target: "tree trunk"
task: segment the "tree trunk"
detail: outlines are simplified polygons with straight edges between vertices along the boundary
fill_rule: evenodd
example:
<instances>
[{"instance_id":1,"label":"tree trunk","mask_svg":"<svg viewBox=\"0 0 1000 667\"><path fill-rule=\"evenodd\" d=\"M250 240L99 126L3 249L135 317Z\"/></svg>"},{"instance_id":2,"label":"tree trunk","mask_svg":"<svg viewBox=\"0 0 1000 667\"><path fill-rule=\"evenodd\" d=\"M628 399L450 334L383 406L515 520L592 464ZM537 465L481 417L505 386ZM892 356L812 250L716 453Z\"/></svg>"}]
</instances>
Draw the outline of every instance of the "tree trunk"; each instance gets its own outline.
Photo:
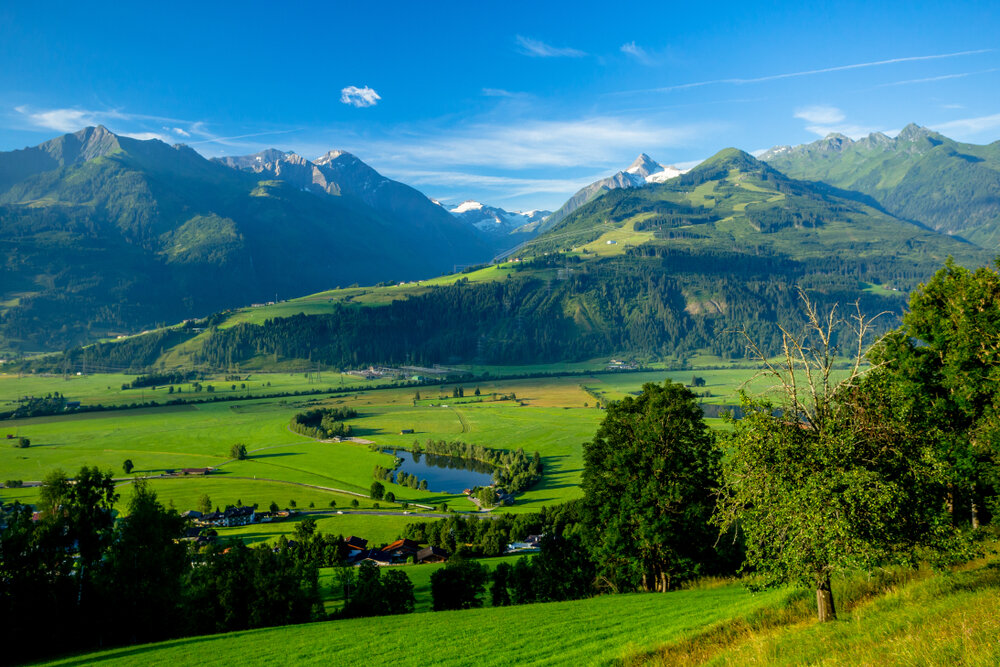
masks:
<instances>
[{"instance_id":1,"label":"tree trunk","mask_svg":"<svg viewBox=\"0 0 1000 667\"><path fill-rule=\"evenodd\" d=\"M978 529L980 526L978 508L975 498L973 498L971 502L971 525L973 530Z\"/></svg>"},{"instance_id":2,"label":"tree trunk","mask_svg":"<svg viewBox=\"0 0 1000 667\"><path fill-rule=\"evenodd\" d=\"M825 575L827 576L818 584L816 592L818 614L818 618L820 622L832 621L837 619L831 587L829 575Z\"/></svg>"}]
</instances>

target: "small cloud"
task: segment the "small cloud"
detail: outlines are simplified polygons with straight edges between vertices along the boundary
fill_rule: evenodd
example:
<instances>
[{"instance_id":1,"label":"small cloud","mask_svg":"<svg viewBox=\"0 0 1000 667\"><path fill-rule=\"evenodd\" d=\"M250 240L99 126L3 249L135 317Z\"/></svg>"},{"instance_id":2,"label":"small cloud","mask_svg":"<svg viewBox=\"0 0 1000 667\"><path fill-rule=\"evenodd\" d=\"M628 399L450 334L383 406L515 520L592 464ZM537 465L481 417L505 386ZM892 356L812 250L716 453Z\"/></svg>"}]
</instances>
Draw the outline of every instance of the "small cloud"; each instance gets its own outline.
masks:
<instances>
[{"instance_id":1,"label":"small cloud","mask_svg":"<svg viewBox=\"0 0 1000 667\"><path fill-rule=\"evenodd\" d=\"M26 106L22 105L14 108L16 111L27 117L28 121L39 127L68 133L77 131L89 125L95 125L99 124L93 112L76 109L57 109L33 112Z\"/></svg>"},{"instance_id":2,"label":"small cloud","mask_svg":"<svg viewBox=\"0 0 1000 667\"><path fill-rule=\"evenodd\" d=\"M381 98L375 90L367 86L361 88L354 86L349 86L342 89L341 94L341 103L352 105L359 108L375 106Z\"/></svg>"},{"instance_id":3,"label":"small cloud","mask_svg":"<svg viewBox=\"0 0 1000 667\"><path fill-rule=\"evenodd\" d=\"M569 47L555 47L547 44L541 41L519 35L517 35L515 40L517 44L519 52L525 55L533 57L567 57L578 58L587 55L585 52Z\"/></svg>"},{"instance_id":4,"label":"small cloud","mask_svg":"<svg viewBox=\"0 0 1000 667\"><path fill-rule=\"evenodd\" d=\"M960 119L938 124L930 126L935 130L952 137L962 139L960 138L972 137L986 131L991 131L1000 128L1000 114L993 114L993 115L970 118Z\"/></svg>"},{"instance_id":5,"label":"small cloud","mask_svg":"<svg viewBox=\"0 0 1000 667\"><path fill-rule=\"evenodd\" d=\"M483 88L482 91L484 96L493 97L516 97L517 94L503 89Z\"/></svg>"},{"instance_id":6,"label":"small cloud","mask_svg":"<svg viewBox=\"0 0 1000 667\"><path fill-rule=\"evenodd\" d=\"M190 133L181 128L177 127L175 127L171 129L174 133L183 137L191 137Z\"/></svg>"},{"instance_id":7,"label":"small cloud","mask_svg":"<svg viewBox=\"0 0 1000 667\"><path fill-rule=\"evenodd\" d=\"M634 40L621 46L620 48L621 52L633 57L639 62L645 65L649 65L653 63L652 59L644 49L636 44Z\"/></svg>"},{"instance_id":8,"label":"small cloud","mask_svg":"<svg viewBox=\"0 0 1000 667\"><path fill-rule=\"evenodd\" d=\"M960 104L945 104L940 106L943 107L941 108L952 110L964 109L965 107L964 105Z\"/></svg>"},{"instance_id":9,"label":"small cloud","mask_svg":"<svg viewBox=\"0 0 1000 667\"><path fill-rule=\"evenodd\" d=\"M795 118L803 119L809 123L816 125L827 125L842 122L845 118L844 113L839 109L835 107L824 105L814 105L816 106L805 107L797 109L794 114Z\"/></svg>"},{"instance_id":10,"label":"small cloud","mask_svg":"<svg viewBox=\"0 0 1000 667\"><path fill-rule=\"evenodd\" d=\"M165 143L170 143L171 139L169 137L159 133L153 132L136 132L134 133L122 133L123 136L139 140L152 140L154 139L159 140Z\"/></svg>"}]
</instances>

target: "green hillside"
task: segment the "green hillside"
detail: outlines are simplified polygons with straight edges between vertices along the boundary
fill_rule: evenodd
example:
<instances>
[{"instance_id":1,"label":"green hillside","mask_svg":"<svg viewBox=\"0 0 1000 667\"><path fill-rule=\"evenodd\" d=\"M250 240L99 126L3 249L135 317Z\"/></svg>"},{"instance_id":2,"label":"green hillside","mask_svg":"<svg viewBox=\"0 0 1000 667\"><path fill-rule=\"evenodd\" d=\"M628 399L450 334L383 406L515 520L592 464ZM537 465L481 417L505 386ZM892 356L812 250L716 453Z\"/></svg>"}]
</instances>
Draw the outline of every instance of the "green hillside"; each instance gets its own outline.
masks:
<instances>
[{"instance_id":1,"label":"green hillside","mask_svg":"<svg viewBox=\"0 0 1000 667\"><path fill-rule=\"evenodd\" d=\"M188 147L119 137L99 126L59 138L38 147L0 154L0 246L5 250L0 275L0 350L32 351L54 349L252 303L269 301L345 284L407 279L451 271L455 264L483 260L491 251L471 231L428 201L435 220L424 220L411 208L378 210L359 198L308 192L285 182L209 161Z\"/></svg>"},{"instance_id":2,"label":"green hillside","mask_svg":"<svg viewBox=\"0 0 1000 667\"><path fill-rule=\"evenodd\" d=\"M761 156L771 166L793 177L823 182L868 194L894 215L921 223L940 232L958 235L991 250L1000 248L1000 141L984 146L957 142L933 131L910 124L894 139L878 133L856 141L840 135L832 135L807 145L777 147Z\"/></svg>"},{"instance_id":3,"label":"green hillside","mask_svg":"<svg viewBox=\"0 0 1000 667\"><path fill-rule=\"evenodd\" d=\"M720 588L653 595L615 595L570 602L409 615L376 619L360 619L178 640L174 642L111 651L50 663L67 665L98 661L104 664L269 664L322 664L370 661L381 655L403 664L433 663L437 665L510 664L514 655L519 664L601 664L688 635L707 625L745 615L765 605L779 602L786 594L781 591L752 595L737 585Z\"/></svg>"},{"instance_id":4,"label":"green hillside","mask_svg":"<svg viewBox=\"0 0 1000 667\"><path fill-rule=\"evenodd\" d=\"M447 278L397 286L334 290L280 304L228 314L183 341L156 341L146 337L71 352L68 363L74 367L142 368L157 364L214 368L275 368L290 360L306 360L341 368L370 364L530 364L577 361L602 356L631 355L647 362L704 350L721 357L741 358L744 342L732 332L742 326L772 351L781 342L776 322L797 320L801 287L822 307L858 303L869 314L889 311L883 325L888 328L903 306L903 295L938 269L949 255L970 267L990 263L990 254L968 243L893 217L864 195L789 178L740 150L726 149L681 177L660 185L611 191L588 203L520 251L518 260Z\"/></svg>"},{"instance_id":5,"label":"green hillside","mask_svg":"<svg viewBox=\"0 0 1000 667\"><path fill-rule=\"evenodd\" d=\"M996 639L1000 624L994 603L1000 590L1000 569L994 561L974 564L951 574L904 573L848 583L840 621L822 624L813 620L808 597L780 590L751 595L738 585L655 594L609 595L578 601L330 622L192 638L94 653L45 664L72 665L96 662L112 665L220 664L319 663L366 660L385 655L403 663L507 665L515 654L520 665L584 664L733 665L866 664L895 665L995 665L1000 658Z\"/></svg>"}]
</instances>

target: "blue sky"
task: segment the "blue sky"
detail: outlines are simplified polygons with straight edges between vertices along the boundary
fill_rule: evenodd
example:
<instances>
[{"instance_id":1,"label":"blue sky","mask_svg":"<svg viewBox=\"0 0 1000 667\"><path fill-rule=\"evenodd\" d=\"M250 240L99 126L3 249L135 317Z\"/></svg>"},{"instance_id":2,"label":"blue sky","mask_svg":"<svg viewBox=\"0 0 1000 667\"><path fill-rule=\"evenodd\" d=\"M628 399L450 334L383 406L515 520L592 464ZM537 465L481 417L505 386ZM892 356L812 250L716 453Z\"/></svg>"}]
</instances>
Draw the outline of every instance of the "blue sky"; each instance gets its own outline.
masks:
<instances>
[{"instance_id":1,"label":"blue sky","mask_svg":"<svg viewBox=\"0 0 1000 667\"><path fill-rule=\"evenodd\" d=\"M754 152L774 145L805 143L834 130L855 136L878 130L892 133L912 121L966 142L987 143L1000 139L1000 15L995 2L933 3L613 3L605 2L359 3L212 3L4 3L0 8L0 151L20 148L90 124L103 123L115 132L190 144L206 156L245 154L273 146L314 158L332 149L349 150L385 174L450 203L472 198L511 209L555 208L582 185L627 166L642 150L664 164L690 165L730 145Z\"/></svg>"}]
</instances>

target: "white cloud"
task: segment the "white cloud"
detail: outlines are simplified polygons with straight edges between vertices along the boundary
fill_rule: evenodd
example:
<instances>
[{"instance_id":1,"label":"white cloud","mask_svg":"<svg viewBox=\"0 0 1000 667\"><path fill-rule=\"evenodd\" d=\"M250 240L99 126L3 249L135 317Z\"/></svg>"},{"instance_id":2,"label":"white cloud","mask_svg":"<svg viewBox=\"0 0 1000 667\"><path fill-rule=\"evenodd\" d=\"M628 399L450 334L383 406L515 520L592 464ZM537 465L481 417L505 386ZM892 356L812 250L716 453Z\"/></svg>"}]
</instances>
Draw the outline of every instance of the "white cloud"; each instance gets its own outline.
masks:
<instances>
[{"instance_id":1,"label":"white cloud","mask_svg":"<svg viewBox=\"0 0 1000 667\"><path fill-rule=\"evenodd\" d=\"M943 123L932 125L931 128L953 138L970 138L984 132L1000 128L1000 114L993 114L993 115L961 119L950 121Z\"/></svg>"},{"instance_id":2,"label":"white cloud","mask_svg":"<svg viewBox=\"0 0 1000 667\"><path fill-rule=\"evenodd\" d=\"M33 125L66 133L74 132L88 126L100 124L95 112L76 109L58 109L32 112L25 106L19 106L14 109L24 115Z\"/></svg>"},{"instance_id":3,"label":"white cloud","mask_svg":"<svg viewBox=\"0 0 1000 667\"><path fill-rule=\"evenodd\" d=\"M806 130L821 137L831 134L841 134L856 139L863 137L880 130L880 128L849 123L845 123L846 115L838 108L827 105L816 105L796 109L792 116L807 121Z\"/></svg>"},{"instance_id":4,"label":"white cloud","mask_svg":"<svg viewBox=\"0 0 1000 667\"><path fill-rule=\"evenodd\" d=\"M795 110L794 117L798 118L817 125L822 124L826 125L840 122L844 120L845 116L841 110L835 107L824 105L816 105L800 108Z\"/></svg>"},{"instance_id":5,"label":"white cloud","mask_svg":"<svg viewBox=\"0 0 1000 667\"><path fill-rule=\"evenodd\" d=\"M932 55L904 57L829 67L795 72L783 73L750 78L725 78L686 83L651 89L623 91L619 94L658 92L669 92L698 87L723 84L742 85L835 72L874 67L901 63L942 59L990 53L995 49L979 49L974 50Z\"/></svg>"},{"instance_id":6,"label":"white cloud","mask_svg":"<svg viewBox=\"0 0 1000 667\"><path fill-rule=\"evenodd\" d=\"M585 52L569 47L555 47L547 44L541 41L519 35L517 35L515 39L520 53L533 57L571 57L576 58L586 56Z\"/></svg>"},{"instance_id":7,"label":"white cloud","mask_svg":"<svg viewBox=\"0 0 1000 667\"><path fill-rule=\"evenodd\" d=\"M200 132L205 136L209 136L209 138L188 143L192 146L209 143L214 143L228 145L236 140L265 136L291 133L301 131L297 129L290 129L288 130L274 130L244 134L240 135L223 137L211 135L204 132ZM242 145L240 144L232 144L235 145Z\"/></svg>"},{"instance_id":8,"label":"white cloud","mask_svg":"<svg viewBox=\"0 0 1000 667\"><path fill-rule=\"evenodd\" d=\"M171 129L175 133L183 137L189 137L191 136L189 132L184 130L184 129L177 127L175 127Z\"/></svg>"},{"instance_id":9,"label":"white cloud","mask_svg":"<svg viewBox=\"0 0 1000 667\"><path fill-rule=\"evenodd\" d=\"M499 124L482 123L421 133L413 132L379 141L365 143L358 151L379 161L396 165L471 165L507 169L522 169L564 167L614 167L623 159L630 161L636 153L655 151L686 144L711 129L706 125L663 125L644 119L632 120L610 117L592 117L566 121L520 120Z\"/></svg>"},{"instance_id":10,"label":"white cloud","mask_svg":"<svg viewBox=\"0 0 1000 667\"><path fill-rule=\"evenodd\" d=\"M631 56L644 65L649 65L653 63L652 59L646 51L641 47L637 45L635 41L632 41L621 46L620 48L621 52Z\"/></svg>"},{"instance_id":11,"label":"white cloud","mask_svg":"<svg viewBox=\"0 0 1000 667\"><path fill-rule=\"evenodd\" d=\"M580 178L564 179L529 178L502 176L443 170L439 171L407 170L390 171L392 177L397 178L413 186L435 185L441 187L453 188L460 187L464 188L471 187L500 192L504 198L544 193L556 193L560 194L571 193L594 181L607 176L605 172L595 173Z\"/></svg>"},{"instance_id":12,"label":"white cloud","mask_svg":"<svg viewBox=\"0 0 1000 667\"><path fill-rule=\"evenodd\" d=\"M341 103L352 105L359 108L375 106L381 98L375 90L367 86L361 88L354 86L349 86L342 89L341 94Z\"/></svg>"},{"instance_id":13,"label":"white cloud","mask_svg":"<svg viewBox=\"0 0 1000 667\"><path fill-rule=\"evenodd\" d=\"M490 97L514 97L515 93L503 89L487 88L483 88L482 91L483 95Z\"/></svg>"},{"instance_id":14,"label":"white cloud","mask_svg":"<svg viewBox=\"0 0 1000 667\"><path fill-rule=\"evenodd\" d=\"M136 132L132 133L121 133L121 135L127 137L139 140L147 140L156 139L168 144L173 141L170 137L160 133L152 132Z\"/></svg>"}]
</instances>

